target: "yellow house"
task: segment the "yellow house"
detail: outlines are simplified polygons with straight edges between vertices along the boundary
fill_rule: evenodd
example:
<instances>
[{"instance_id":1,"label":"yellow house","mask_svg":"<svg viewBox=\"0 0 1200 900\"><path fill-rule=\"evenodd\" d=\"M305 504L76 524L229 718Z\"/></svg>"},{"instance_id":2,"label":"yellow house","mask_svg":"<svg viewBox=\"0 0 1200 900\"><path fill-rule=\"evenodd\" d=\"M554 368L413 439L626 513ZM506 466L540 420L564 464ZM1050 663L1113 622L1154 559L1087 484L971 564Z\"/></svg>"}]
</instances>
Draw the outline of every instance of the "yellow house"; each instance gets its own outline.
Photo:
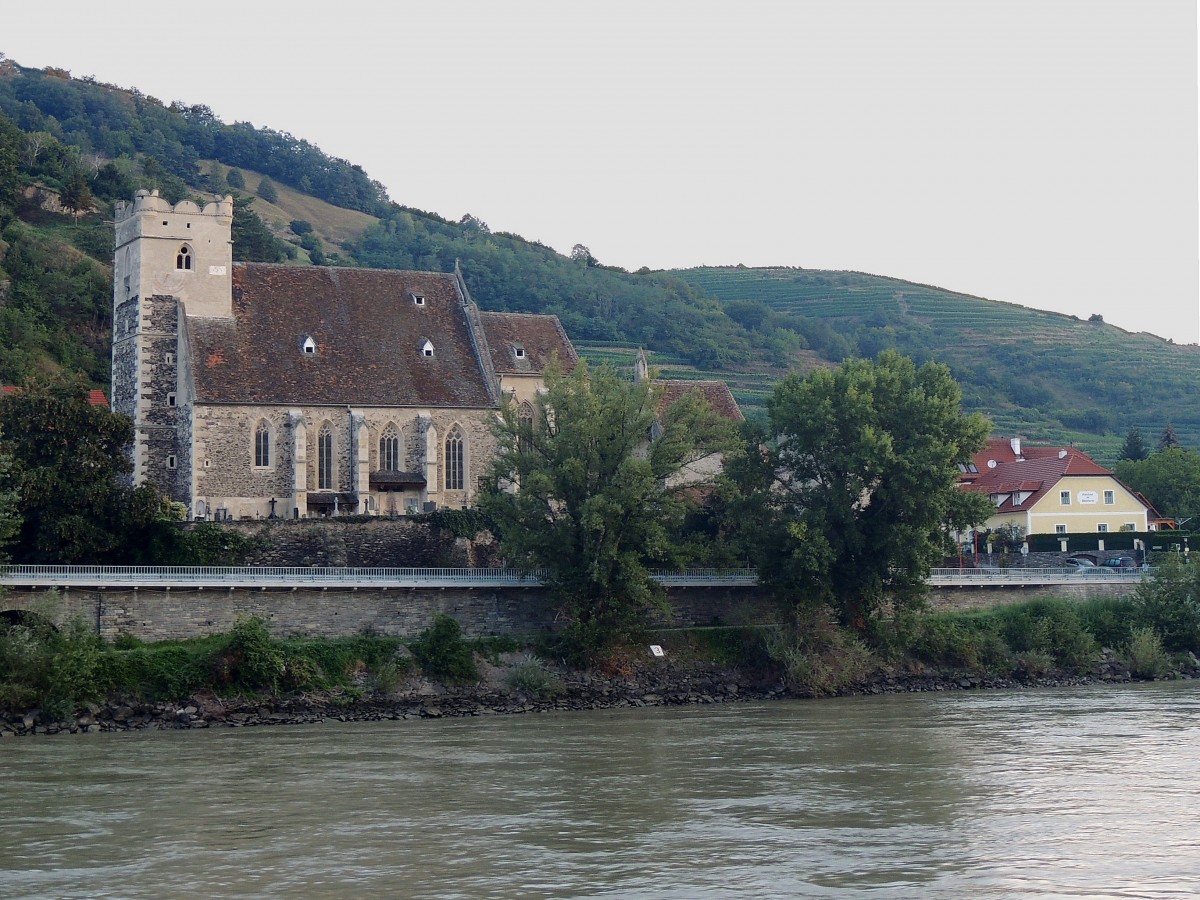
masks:
<instances>
[{"instance_id":1,"label":"yellow house","mask_svg":"<svg viewBox=\"0 0 1200 900\"><path fill-rule=\"evenodd\" d=\"M1144 532L1155 528L1148 506L1114 475L1074 448L1022 447L1019 438L990 440L984 450L975 456L959 480L965 489L986 493L996 506L996 512L985 524L992 530L1008 525L1019 526L1026 535L1039 534L1100 533L1123 531Z\"/></svg>"}]
</instances>

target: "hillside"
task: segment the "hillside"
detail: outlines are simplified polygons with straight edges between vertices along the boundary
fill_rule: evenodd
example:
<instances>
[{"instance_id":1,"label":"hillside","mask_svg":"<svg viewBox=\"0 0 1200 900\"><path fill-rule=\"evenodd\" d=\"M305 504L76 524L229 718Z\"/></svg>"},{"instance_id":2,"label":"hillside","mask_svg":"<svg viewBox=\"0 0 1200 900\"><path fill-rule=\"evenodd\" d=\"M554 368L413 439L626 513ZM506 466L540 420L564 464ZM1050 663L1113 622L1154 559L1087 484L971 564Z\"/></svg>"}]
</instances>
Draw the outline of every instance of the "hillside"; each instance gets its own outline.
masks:
<instances>
[{"instance_id":1,"label":"hillside","mask_svg":"<svg viewBox=\"0 0 1200 900\"><path fill-rule=\"evenodd\" d=\"M1075 442L1105 459L1113 459L1125 431L1135 426L1152 439L1171 421L1185 444L1200 446L1200 346L1180 346L1146 333L1133 334L1110 325L865 273L776 268L710 267L672 273L723 302L727 313L759 331L790 327L823 336L826 344L840 338L861 356L892 346L920 361L932 359L948 364L963 388L965 404L992 416L998 432L1051 442ZM829 332L820 332L813 323L826 325Z\"/></svg>"},{"instance_id":2,"label":"hillside","mask_svg":"<svg viewBox=\"0 0 1200 900\"><path fill-rule=\"evenodd\" d=\"M967 405L993 416L998 432L1051 442L1072 442L1110 462L1126 430L1138 426L1152 442L1170 421L1185 444L1200 447L1200 347L1179 347L1148 335L879 276L814 270L722 268L628 272L597 260L581 245L569 257L467 215L456 221L397 203L357 165L327 156L300 138L245 123L223 124L205 106L168 105L133 90L72 78L62 70L32 70L0 59L0 381L19 381L38 371L82 371L96 387L107 387L113 203L142 187L159 189L170 200L235 193L234 258L342 265L451 271L457 262L476 301L485 309L557 314L586 358L626 365L638 347L649 349L664 378L723 378L751 417L762 414L763 400L781 375L893 347L920 360L947 362L962 383Z\"/></svg>"}]
</instances>

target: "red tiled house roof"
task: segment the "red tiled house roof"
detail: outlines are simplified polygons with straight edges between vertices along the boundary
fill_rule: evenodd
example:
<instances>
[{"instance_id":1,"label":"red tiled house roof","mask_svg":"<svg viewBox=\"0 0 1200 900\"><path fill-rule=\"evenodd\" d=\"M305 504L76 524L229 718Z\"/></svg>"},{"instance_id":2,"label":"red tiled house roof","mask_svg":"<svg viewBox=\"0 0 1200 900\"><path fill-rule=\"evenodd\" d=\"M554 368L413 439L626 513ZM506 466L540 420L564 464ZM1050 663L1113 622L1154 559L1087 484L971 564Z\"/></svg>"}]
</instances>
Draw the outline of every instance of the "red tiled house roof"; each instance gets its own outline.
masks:
<instances>
[{"instance_id":1,"label":"red tiled house roof","mask_svg":"<svg viewBox=\"0 0 1200 900\"><path fill-rule=\"evenodd\" d=\"M104 392L98 389L93 389L88 392L87 398L89 405L108 408L108 400ZM7 395L19 392L20 388L16 386L8 385L0 385L0 394Z\"/></svg>"},{"instance_id":2,"label":"red tiled house roof","mask_svg":"<svg viewBox=\"0 0 1200 900\"><path fill-rule=\"evenodd\" d=\"M484 407L497 404L492 374L475 342L455 275L406 271L305 267L244 263L233 266L233 319L189 318L186 325L190 359L198 402L265 404L391 406ZM315 343L315 353L303 352L308 337ZM421 352L426 340L433 347L430 357Z\"/></svg>"},{"instance_id":3,"label":"red tiled house roof","mask_svg":"<svg viewBox=\"0 0 1200 900\"><path fill-rule=\"evenodd\" d=\"M979 473L967 473L959 480L963 487L993 496L1006 495L1003 501L998 507L997 512L1030 509L1065 476L1115 476L1082 452L1073 448L1039 447L1022 447L1019 454L1008 439L990 439L984 449L973 457L973 462Z\"/></svg>"}]
</instances>

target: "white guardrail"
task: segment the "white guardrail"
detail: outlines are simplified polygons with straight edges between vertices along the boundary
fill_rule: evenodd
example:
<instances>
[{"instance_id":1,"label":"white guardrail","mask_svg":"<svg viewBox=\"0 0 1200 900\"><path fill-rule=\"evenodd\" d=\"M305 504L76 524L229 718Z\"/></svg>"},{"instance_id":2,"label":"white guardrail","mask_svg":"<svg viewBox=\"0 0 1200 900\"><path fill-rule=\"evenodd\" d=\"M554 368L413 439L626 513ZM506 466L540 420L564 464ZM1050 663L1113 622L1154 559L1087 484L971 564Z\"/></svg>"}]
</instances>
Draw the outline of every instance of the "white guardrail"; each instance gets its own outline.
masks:
<instances>
[{"instance_id":1,"label":"white guardrail","mask_svg":"<svg viewBox=\"0 0 1200 900\"><path fill-rule=\"evenodd\" d=\"M506 587L539 586L542 582L539 572L523 573L513 569L427 568L269 567L162 567L14 565L0 568L0 585L31 587L76 587L287 588L327 588ZM756 570L689 569L655 573L655 580L670 586L751 586L757 583Z\"/></svg>"},{"instance_id":2,"label":"white guardrail","mask_svg":"<svg viewBox=\"0 0 1200 900\"><path fill-rule=\"evenodd\" d=\"M427 568L258 567L164 567L15 565L0 568L0 585L18 587L257 588L264 589L319 588L516 587L541 585L540 572L524 573L511 569ZM1153 569L1111 569L1104 567L1079 568L935 568L928 582L933 586L987 586L1077 584L1085 582L1136 582L1153 573ZM654 573L655 580L666 586L752 586L758 583L756 569L727 570L698 568Z\"/></svg>"}]
</instances>

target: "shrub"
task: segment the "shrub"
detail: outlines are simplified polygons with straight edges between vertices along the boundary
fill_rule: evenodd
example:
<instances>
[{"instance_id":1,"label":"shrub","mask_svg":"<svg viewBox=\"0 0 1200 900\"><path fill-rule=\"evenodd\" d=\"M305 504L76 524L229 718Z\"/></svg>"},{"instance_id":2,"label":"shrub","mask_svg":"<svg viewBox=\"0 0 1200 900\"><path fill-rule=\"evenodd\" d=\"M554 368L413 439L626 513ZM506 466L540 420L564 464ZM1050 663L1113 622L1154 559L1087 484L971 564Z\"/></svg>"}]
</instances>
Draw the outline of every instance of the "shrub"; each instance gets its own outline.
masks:
<instances>
[{"instance_id":1,"label":"shrub","mask_svg":"<svg viewBox=\"0 0 1200 900\"><path fill-rule=\"evenodd\" d=\"M264 688L277 689L287 668L284 650L270 635L263 620L254 616L253 618L239 620L230 631L224 654L221 661L223 672L230 682L252 689Z\"/></svg>"},{"instance_id":2,"label":"shrub","mask_svg":"<svg viewBox=\"0 0 1200 900\"><path fill-rule=\"evenodd\" d=\"M1132 634L1129 646L1129 661L1130 671L1134 676L1144 678L1156 678L1166 674L1170 668L1170 663L1161 638L1155 630L1148 626L1140 626L1132 629Z\"/></svg>"},{"instance_id":3,"label":"shrub","mask_svg":"<svg viewBox=\"0 0 1200 900\"><path fill-rule=\"evenodd\" d=\"M471 647L462 636L461 628L455 619L439 614L432 625L410 644L411 651L427 675L452 683L476 681L479 676Z\"/></svg>"},{"instance_id":4,"label":"shrub","mask_svg":"<svg viewBox=\"0 0 1200 900\"><path fill-rule=\"evenodd\" d=\"M506 682L512 690L540 699L551 699L565 693L565 686L559 677L546 669L541 661L532 656L528 657L513 667L507 675Z\"/></svg>"},{"instance_id":5,"label":"shrub","mask_svg":"<svg viewBox=\"0 0 1200 900\"><path fill-rule=\"evenodd\" d=\"M1165 648L1175 651L1200 651L1200 568L1176 558L1176 554L1169 554L1161 563L1154 578L1143 581L1139 586L1133 601L1139 624L1153 628L1160 635Z\"/></svg>"},{"instance_id":6,"label":"shrub","mask_svg":"<svg viewBox=\"0 0 1200 900\"><path fill-rule=\"evenodd\" d=\"M58 721L70 716L79 704L99 697L105 689L103 642L82 619L76 619L57 629L47 617L29 615L24 623L0 629L0 702L15 708L41 707L43 720Z\"/></svg>"},{"instance_id":7,"label":"shrub","mask_svg":"<svg viewBox=\"0 0 1200 900\"><path fill-rule=\"evenodd\" d=\"M786 680L793 691L808 696L834 695L849 687L864 683L878 667L878 659L856 636L826 621L808 621L789 627L780 627L768 631L765 638L767 654L783 666Z\"/></svg>"}]
</instances>

